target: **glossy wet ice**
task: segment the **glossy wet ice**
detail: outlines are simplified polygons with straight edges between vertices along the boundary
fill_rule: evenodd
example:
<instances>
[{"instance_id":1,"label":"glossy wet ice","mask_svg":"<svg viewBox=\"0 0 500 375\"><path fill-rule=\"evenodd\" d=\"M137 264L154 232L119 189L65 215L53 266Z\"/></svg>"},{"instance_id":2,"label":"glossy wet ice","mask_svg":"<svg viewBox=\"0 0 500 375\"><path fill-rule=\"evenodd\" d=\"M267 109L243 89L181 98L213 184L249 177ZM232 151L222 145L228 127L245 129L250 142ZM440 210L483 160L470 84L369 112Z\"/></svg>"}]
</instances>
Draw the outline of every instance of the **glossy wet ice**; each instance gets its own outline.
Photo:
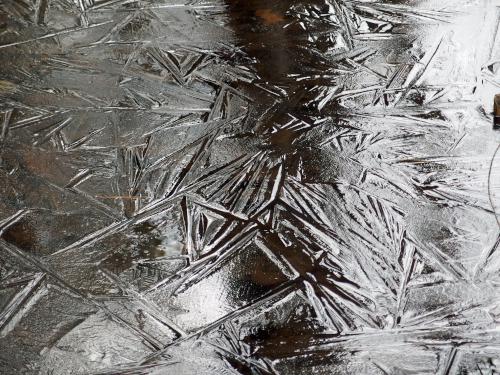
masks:
<instances>
[{"instance_id":1,"label":"glossy wet ice","mask_svg":"<svg viewBox=\"0 0 500 375\"><path fill-rule=\"evenodd\" d=\"M493 129L493 96L500 92L500 3L490 0L393 1L299 0L270 2L261 0L155 1L133 0L3 0L0 5L0 374L306 374L492 374L500 371L500 272L499 225L500 195L500 132Z\"/></svg>"}]
</instances>

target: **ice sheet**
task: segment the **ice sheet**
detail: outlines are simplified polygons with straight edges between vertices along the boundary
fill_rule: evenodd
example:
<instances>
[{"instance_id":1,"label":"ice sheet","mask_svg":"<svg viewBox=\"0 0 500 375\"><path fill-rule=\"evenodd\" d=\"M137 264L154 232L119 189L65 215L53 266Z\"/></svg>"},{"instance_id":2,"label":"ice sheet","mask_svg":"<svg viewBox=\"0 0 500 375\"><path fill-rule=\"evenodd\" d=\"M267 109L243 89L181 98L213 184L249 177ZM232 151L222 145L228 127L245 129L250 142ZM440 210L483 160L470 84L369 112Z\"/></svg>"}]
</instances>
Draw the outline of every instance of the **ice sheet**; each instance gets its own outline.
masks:
<instances>
[{"instance_id":1,"label":"ice sheet","mask_svg":"<svg viewBox=\"0 0 500 375\"><path fill-rule=\"evenodd\" d=\"M262 375L401 374L492 374L500 372L500 131L493 129L493 97L500 92L500 2L491 0L278 0L1 0L0 9L0 374L258 374Z\"/></svg>"}]
</instances>

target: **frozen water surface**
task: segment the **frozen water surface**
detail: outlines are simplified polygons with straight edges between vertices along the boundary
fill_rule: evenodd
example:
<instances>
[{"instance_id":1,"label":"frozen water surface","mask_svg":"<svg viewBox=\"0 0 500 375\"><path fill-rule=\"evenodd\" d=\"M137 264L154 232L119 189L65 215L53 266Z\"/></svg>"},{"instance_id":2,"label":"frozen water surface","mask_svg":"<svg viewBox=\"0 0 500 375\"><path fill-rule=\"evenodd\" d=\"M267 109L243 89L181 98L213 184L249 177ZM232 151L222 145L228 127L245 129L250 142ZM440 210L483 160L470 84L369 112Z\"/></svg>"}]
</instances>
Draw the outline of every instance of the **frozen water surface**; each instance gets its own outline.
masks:
<instances>
[{"instance_id":1,"label":"frozen water surface","mask_svg":"<svg viewBox=\"0 0 500 375\"><path fill-rule=\"evenodd\" d=\"M0 9L0 374L176 374L180 375L485 374L500 373L500 151L500 131L493 129L493 96L500 92L500 2L489 0L185 0L1 0Z\"/></svg>"}]
</instances>

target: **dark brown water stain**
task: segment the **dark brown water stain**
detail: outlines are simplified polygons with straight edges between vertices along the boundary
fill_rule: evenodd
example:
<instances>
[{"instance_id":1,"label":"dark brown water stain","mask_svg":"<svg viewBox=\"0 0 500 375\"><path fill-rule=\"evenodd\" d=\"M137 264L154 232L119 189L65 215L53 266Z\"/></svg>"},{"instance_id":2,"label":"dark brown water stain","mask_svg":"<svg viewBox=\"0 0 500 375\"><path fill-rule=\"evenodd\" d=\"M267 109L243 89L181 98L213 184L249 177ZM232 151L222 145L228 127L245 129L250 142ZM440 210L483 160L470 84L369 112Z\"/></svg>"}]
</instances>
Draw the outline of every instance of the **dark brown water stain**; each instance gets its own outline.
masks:
<instances>
[{"instance_id":1,"label":"dark brown water stain","mask_svg":"<svg viewBox=\"0 0 500 375\"><path fill-rule=\"evenodd\" d=\"M230 20L230 25L236 35L237 40L243 45L244 49L250 56L255 58L255 67L259 75L264 81L275 82L278 80L285 80L288 73L292 71L294 50L293 45L293 40L288 37L289 29L283 29L281 24L286 22L287 18L285 14L287 9L287 4L278 3L271 9L268 2L256 0L247 1L235 0L228 1Z\"/></svg>"},{"instance_id":2,"label":"dark brown water stain","mask_svg":"<svg viewBox=\"0 0 500 375\"><path fill-rule=\"evenodd\" d=\"M255 108L262 108L261 113L266 113L259 118L252 131L262 138L262 148L271 151L271 156L278 158L287 154L286 167L287 173L295 175L300 158L314 157L314 151L300 140L305 130L299 127L286 127L294 117L298 125L302 120L312 126L311 118L321 116L321 112L314 103L317 95L315 88L319 86L328 86L332 84L331 79L325 76L325 71L334 67L327 57L318 53L332 47L332 40L316 40L313 47L308 39L308 35L320 35L331 31L331 25L324 22L310 23L305 31L291 12L292 7L312 7L319 12L329 12L326 4L312 0L304 2L295 1L273 3L271 8L270 3L260 0L227 0L229 12L229 23L241 48L250 58L252 67L259 78L252 84L244 87L253 99ZM281 88L284 95L278 99L256 88L257 83L268 87ZM305 77L297 81L296 77Z\"/></svg>"},{"instance_id":3,"label":"dark brown water stain","mask_svg":"<svg viewBox=\"0 0 500 375\"><path fill-rule=\"evenodd\" d=\"M2 237L8 242L9 242L21 249L32 253L37 251L39 244L38 236L35 229L29 221L21 220L8 227L5 231Z\"/></svg>"},{"instance_id":4,"label":"dark brown water stain","mask_svg":"<svg viewBox=\"0 0 500 375\"><path fill-rule=\"evenodd\" d=\"M284 22L285 20L284 16L280 13L268 8L263 8L265 9L257 9L255 12L256 16L260 18L265 24L270 25L279 24Z\"/></svg>"},{"instance_id":5,"label":"dark brown water stain","mask_svg":"<svg viewBox=\"0 0 500 375\"><path fill-rule=\"evenodd\" d=\"M118 274L119 274L131 268L134 263L140 260L153 260L161 257L165 255L165 251L161 247L162 242L160 238L160 234L157 228L153 225L147 222L144 222L134 227L135 239L127 238L120 236L117 239L117 243L120 247L120 249L103 261L102 266Z\"/></svg>"}]
</instances>

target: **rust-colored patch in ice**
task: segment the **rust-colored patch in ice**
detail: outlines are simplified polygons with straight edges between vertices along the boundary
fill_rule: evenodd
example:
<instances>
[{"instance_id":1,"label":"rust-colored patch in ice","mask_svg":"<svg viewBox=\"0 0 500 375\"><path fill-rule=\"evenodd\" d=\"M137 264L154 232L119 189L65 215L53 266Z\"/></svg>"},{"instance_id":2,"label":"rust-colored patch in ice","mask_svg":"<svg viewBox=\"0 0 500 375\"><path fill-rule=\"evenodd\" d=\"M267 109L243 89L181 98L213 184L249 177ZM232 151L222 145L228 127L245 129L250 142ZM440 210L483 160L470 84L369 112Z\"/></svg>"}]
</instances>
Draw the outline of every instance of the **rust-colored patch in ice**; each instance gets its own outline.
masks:
<instances>
[{"instance_id":1,"label":"rust-colored patch in ice","mask_svg":"<svg viewBox=\"0 0 500 375\"><path fill-rule=\"evenodd\" d=\"M260 18L264 23L270 25L274 25L280 23L284 21L284 17L279 13L271 9L265 8L267 9L259 9L255 11L256 16Z\"/></svg>"}]
</instances>

